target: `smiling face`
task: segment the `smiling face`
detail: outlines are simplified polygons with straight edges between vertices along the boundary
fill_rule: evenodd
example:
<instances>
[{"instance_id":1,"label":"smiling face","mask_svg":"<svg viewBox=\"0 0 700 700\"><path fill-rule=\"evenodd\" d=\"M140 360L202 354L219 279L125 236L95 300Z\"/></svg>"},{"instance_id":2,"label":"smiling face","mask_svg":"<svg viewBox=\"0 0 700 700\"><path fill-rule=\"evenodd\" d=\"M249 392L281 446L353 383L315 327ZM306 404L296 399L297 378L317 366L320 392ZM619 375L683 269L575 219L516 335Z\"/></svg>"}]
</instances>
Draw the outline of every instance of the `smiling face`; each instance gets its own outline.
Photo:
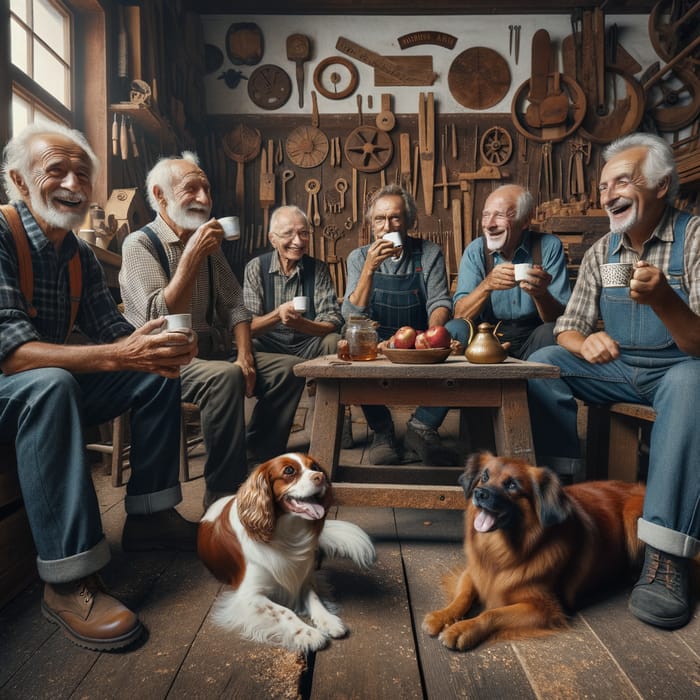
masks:
<instances>
[{"instance_id":1,"label":"smiling face","mask_svg":"<svg viewBox=\"0 0 700 700\"><path fill-rule=\"evenodd\" d=\"M87 213L92 195L92 163L89 157L81 147L69 138L59 134L38 134L32 140L30 146L30 165L27 173L11 172L13 179L34 217L43 229L66 231L79 227Z\"/></svg>"},{"instance_id":2,"label":"smiling face","mask_svg":"<svg viewBox=\"0 0 700 700\"><path fill-rule=\"evenodd\" d=\"M268 237L272 246L277 251L281 266L285 274L289 274L296 266L307 251L309 239L309 229L305 217L293 208L280 210L272 223L274 226Z\"/></svg>"},{"instance_id":3,"label":"smiling face","mask_svg":"<svg viewBox=\"0 0 700 700\"><path fill-rule=\"evenodd\" d=\"M482 227L488 249L492 251L500 251L504 258L510 260L521 240L523 232L529 221L517 221L516 216L518 198L522 191L519 187L506 186L495 190L486 200L482 214Z\"/></svg>"},{"instance_id":4,"label":"smiling face","mask_svg":"<svg viewBox=\"0 0 700 700\"><path fill-rule=\"evenodd\" d=\"M176 160L172 165L170 187L165 189L157 188L156 196L159 202L161 215L172 228L177 231L190 232L194 231L210 218L212 203L210 183L204 171L196 164L186 160Z\"/></svg>"},{"instance_id":5,"label":"smiling face","mask_svg":"<svg viewBox=\"0 0 700 700\"><path fill-rule=\"evenodd\" d=\"M645 160L647 156L647 147L637 146L624 151L613 157L605 164L601 172L599 188L601 204L608 214L611 231L620 234L628 234L632 240L638 239L643 242L651 234L658 223L665 207L665 198L668 187L668 182L657 185L650 184L645 177L643 170Z\"/></svg>"}]
</instances>

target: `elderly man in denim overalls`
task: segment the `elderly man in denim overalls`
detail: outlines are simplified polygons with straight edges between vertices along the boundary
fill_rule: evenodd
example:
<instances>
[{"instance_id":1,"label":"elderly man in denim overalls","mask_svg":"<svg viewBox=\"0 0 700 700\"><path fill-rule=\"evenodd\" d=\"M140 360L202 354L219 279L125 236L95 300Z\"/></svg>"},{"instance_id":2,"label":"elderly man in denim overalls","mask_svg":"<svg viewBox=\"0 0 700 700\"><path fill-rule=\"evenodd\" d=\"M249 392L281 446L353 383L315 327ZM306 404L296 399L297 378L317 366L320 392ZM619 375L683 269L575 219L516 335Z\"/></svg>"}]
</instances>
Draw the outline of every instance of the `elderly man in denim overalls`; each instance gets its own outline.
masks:
<instances>
[{"instance_id":1,"label":"elderly man in denim overalls","mask_svg":"<svg viewBox=\"0 0 700 700\"><path fill-rule=\"evenodd\" d=\"M364 314L379 323L379 340L388 340L402 325L421 330L446 323L451 317L452 303L448 288L444 257L437 243L408 236L416 221L416 205L413 197L397 185L389 185L376 192L367 208L367 221L375 238L372 243L352 251L348 257L348 281L342 311L346 319L355 314ZM368 455L372 464L398 464L401 459L395 437L392 416L387 406L362 406L367 422L374 435ZM396 247L385 236L388 232L399 232L402 246ZM413 418L408 422L407 431L421 431L422 427L414 425Z\"/></svg>"},{"instance_id":2,"label":"elderly man in denim overalls","mask_svg":"<svg viewBox=\"0 0 700 700\"><path fill-rule=\"evenodd\" d=\"M591 403L632 402L654 406L657 414L651 437L647 490L643 514L638 524L638 535L646 545L644 568L628 602L631 612L646 623L670 629L685 625L691 614L689 576L690 558L700 553L700 435L696 410L700 391L700 219L672 208L679 181L671 149L662 138L645 134L633 134L620 139L607 147L600 182L601 203L609 215L611 232L593 245L585 255L571 300L555 328L558 345L535 352L529 359L560 366L561 379L529 382L530 405L538 461L556 470L580 459L574 396ZM602 288L600 265L610 262L634 263L630 287ZM599 314L606 330L596 330Z\"/></svg>"}]
</instances>

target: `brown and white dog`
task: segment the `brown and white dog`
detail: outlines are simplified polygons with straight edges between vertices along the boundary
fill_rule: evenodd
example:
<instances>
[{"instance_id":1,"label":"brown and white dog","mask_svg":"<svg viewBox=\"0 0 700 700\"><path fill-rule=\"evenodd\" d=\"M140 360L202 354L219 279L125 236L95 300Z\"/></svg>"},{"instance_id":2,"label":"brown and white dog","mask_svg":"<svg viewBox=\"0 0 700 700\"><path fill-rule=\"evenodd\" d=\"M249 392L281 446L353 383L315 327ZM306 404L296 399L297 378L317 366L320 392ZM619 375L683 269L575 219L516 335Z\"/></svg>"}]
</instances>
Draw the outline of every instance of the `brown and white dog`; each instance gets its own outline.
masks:
<instances>
[{"instance_id":1,"label":"brown and white dog","mask_svg":"<svg viewBox=\"0 0 700 700\"><path fill-rule=\"evenodd\" d=\"M637 520L641 516L645 490L643 485L611 481L588 482L562 487L556 475L548 469L529 465L523 460L482 453L470 457L460 481L466 496L464 547L467 565L453 581L450 603L445 608L426 614L423 623L423 631L438 638L451 649L467 650L486 640L513 639L543 634L566 625L566 612L581 603L583 598L594 590L619 582L640 557L642 546L636 536ZM478 600L484 609L476 616L464 619Z\"/></svg>"},{"instance_id":2,"label":"brown and white dog","mask_svg":"<svg viewBox=\"0 0 700 700\"><path fill-rule=\"evenodd\" d=\"M198 535L198 552L202 561L217 578L234 589L219 596L212 618L218 624L253 640L273 644L304 653L324 647L329 639L341 637L348 631L342 620L326 608L318 593L315 575L317 554L348 557L363 568L375 562L375 549L366 533L351 522L327 519L328 508L332 505L332 487L326 474L311 457L297 453L287 453L262 464L254 470L235 495L218 500L207 510L200 523ZM295 612L307 614L313 625L306 624Z\"/></svg>"}]
</instances>

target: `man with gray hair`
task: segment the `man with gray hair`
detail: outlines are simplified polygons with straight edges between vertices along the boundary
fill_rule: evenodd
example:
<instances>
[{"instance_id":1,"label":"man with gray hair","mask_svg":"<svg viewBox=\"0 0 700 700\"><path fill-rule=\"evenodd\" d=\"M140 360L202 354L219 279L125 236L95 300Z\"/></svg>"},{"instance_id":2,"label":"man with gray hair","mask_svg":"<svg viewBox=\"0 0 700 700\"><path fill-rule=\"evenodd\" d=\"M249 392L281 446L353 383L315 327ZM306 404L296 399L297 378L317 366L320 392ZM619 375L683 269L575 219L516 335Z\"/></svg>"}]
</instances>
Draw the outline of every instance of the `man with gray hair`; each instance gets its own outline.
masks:
<instances>
[{"instance_id":1,"label":"man with gray hair","mask_svg":"<svg viewBox=\"0 0 700 700\"><path fill-rule=\"evenodd\" d=\"M273 250L250 261L246 266L244 276L244 296L246 307L253 313L252 330L254 348L271 352L285 353L308 359L336 352L340 329L344 323L327 263L308 256L309 226L305 213L297 206L283 206L276 209L271 216L268 237ZM307 308L295 308L295 298L303 297Z\"/></svg>"},{"instance_id":2,"label":"man with gray hair","mask_svg":"<svg viewBox=\"0 0 700 700\"><path fill-rule=\"evenodd\" d=\"M469 319L474 324L485 322L498 326L499 338L507 345L509 355L524 360L537 349L555 343L553 335L554 322L562 312L570 294L570 285L563 246L558 236L538 234L528 229L535 209L532 195L520 185L510 184L496 188L486 199L482 213L482 235L467 246L460 264L457 286L454 296L454 319L445 324L453 338L465 346L471 330L465 319ZM449 410L443 407L419 407L408 425L404 444L432 460L429 455L439 444L438 430ZM530 266L524 279L516 279L515 266L521 264Z\"/></svg>"},{"instance_id":3,"label":"man with gray hair","mask_svg":"<svg viewBox=\"0 0 700 700\"><path fill-rule=\"evenodd\" d=\"M125 317L136 324L167 314L189 313L199 338L199 354L182 373L182 398L199 406L204 441L207 453L204 471L206 486L204 501L205 511L218 497L235 492L246 477L248 467L284 452L304 382L293 374L293 368L301 359L290 355L254 351L251 340L251 315L244 305L242 289L221 250L223 230L217 219L211 218L212 202L210 183L194 154L186 152L180 157L164 158L157 163L147 176L148 199L157 216L151 223L126 237L122 249L122 265L119 278ZM246 435L245 414L245 397L257 397Z\"/></svg>"},{"instance_id":4,"label":"man with gray hair","mask_svg":"<svg viewBox=\"0 0 700 700\"><path fill-rule=\"evenodd\" d=\"M0 443L14 443L21 491L37 552L37 570L45 583L41 609L48 620L57 623L71 641L86 648L105 651L127 647L139 638L144 628L134 613L106 592L97 572L110 561L109 547L103 533L99 506L86 459L84 427L98 425L130 410L131 416L131 473L125 494L126 521L121 542L125 552L153 549L196 550L197 524L184 520L174 508L182 499L179 481L180 371L196 353L196 339L192 333L157 333L164 321L158 315L137 329L122 318L106 284L102 269L89 245L73 233L87 214L99 163L82 133L57 125L31 125L5 146L2 170L5 188L13 204L3 207L0 219ZM74 322L92 344L66 344ZM24 285L28 272L32 283Z\"/></svg>"},{"instance_id":5,"label":"man with gray hair","mask_svg":"<svg viewBox=\"0 0 700 700\"><path fill-rule=\"evenodd\" d=\"M556 469L561 462L581 460L577 430L577 398L590 403L628 402L653 406L657 414L651 437L643 514L638 523L638 537L646 544L644 568L628 602L631 613L648 624L670 629L684 625L690 617L690 559L700 553L700 479L697 471L700 448L697 412L700 382L700 218L674 208L679 180L672 150L663 138L642 133L624 136L607 147L599 184L601 204L609 216L610 231L585 253L573 293L554 330L558 345L535 352L529 359L560 366L560 379L529 381L528 389L537 461ZM608 263L626 263L632 267L632 278L627 286L605 286L600 267Z\"/></svg>"}]
</instances>

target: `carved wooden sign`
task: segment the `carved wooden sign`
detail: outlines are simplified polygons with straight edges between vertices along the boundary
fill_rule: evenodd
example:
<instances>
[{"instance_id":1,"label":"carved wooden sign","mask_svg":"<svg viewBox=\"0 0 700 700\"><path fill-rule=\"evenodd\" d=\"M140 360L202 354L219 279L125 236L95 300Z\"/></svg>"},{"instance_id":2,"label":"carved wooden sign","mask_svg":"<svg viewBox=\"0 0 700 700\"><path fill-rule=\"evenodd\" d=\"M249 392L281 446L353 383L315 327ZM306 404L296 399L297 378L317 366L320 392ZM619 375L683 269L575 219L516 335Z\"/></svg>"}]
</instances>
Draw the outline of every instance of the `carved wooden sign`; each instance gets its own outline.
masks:
<instances>
[{"instance_id":1,"label":"carved wooden sign","mask_svg":"<svg viewBox=\"0 0 700 700\"><path fill-rule=\"evenodd\" d=\"M435 45L449 49L453 49L457 41L457 37L444 32L429 30L424 31L419 31L406 34L398 38L399 47L403 50L414 46L423 45Z\"/></svg>"}]
</instances>

